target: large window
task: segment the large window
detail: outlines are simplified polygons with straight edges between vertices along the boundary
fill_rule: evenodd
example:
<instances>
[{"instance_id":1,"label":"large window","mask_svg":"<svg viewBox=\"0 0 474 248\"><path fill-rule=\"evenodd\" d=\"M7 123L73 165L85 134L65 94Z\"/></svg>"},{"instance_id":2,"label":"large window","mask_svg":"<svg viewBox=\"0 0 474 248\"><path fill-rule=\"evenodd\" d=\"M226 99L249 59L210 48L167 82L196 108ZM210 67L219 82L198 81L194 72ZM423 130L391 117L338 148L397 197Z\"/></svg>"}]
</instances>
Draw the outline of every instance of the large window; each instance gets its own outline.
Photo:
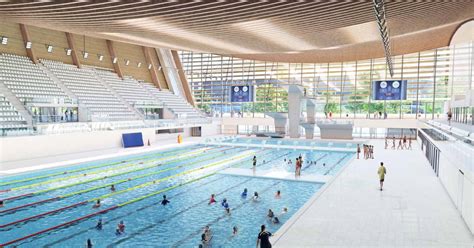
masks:
<instances>
[{"instance_id":1,"label":"large window","mask_svg":"<svg viewBox=\"0 0 474 248\"><path fill-rule=\"evenodd\" d=\"M218 55L181 51L180 55L196 101L199 108L215 116L254 117L264 117L266 112L286 112L288 108L287 97L287 89L289 84L297 84L305 87L307 96L315 99L318 118L324 116L324 112L332 112L334 117L345 118L373 118L381 112L387 113L388 118L437 118L447 112L444 105L452 96L463 94L474 87L473 76L473 42L410 54L393 56L394 72L394 79L408 80L407 100L390 101L371 100L371 84L372 80L391 79L384 58L348 62L326 63L291 63L256 61ZM256 97L252 103L231 103L230 98L230 89L231 85L250 85L254 87Z\"/></svg>"}]
</instances>

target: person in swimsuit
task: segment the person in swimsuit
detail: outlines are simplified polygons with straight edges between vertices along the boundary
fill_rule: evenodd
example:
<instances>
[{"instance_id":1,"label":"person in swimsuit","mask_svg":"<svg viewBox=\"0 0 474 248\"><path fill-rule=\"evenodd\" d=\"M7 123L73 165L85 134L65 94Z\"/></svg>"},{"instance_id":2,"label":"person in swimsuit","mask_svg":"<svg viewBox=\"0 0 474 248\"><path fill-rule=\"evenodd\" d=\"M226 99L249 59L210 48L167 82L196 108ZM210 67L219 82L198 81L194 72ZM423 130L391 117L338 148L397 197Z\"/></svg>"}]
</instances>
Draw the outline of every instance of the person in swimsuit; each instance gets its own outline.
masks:
<instances>
[{"instance_id":1,"label":"person in swimsuit","mask_svg":"<svg viewBox=\"0 0 474 248\"><path fill-rule=\"evenodd\" d=\"M169 199L168 201L165 194L164 196L163 194L163 200L161 201L161 205L165 206L170 203Z\"/></svg>"},{"instance_id":2,"label":"person in swimsuit","mask_svg":"<svg viewBox=\"0 0 474 248\"><path fill-rule=\"evenodd\" d=\"M272 222L274 223L272 224L279 224L280 222L278 218L279 217L274 216L276 217L274 217Z\"/></svg>"},{"instance_id":3,"label":"person in swimsuit","mask_svg":"<svg viewBox=\"0 0 474 248\"><path fill-rule=\"evenodd\" d=\"M261 228L261 230L258 236L257 243L257 247L264 248L271 248L272 246L269 240L269 237L273 235L271 233L266 231L266 229L265 225L262 225Z\"/></svg>"},{"instance_id":4,"label":"person in swimsuit","mask_svg":"<svg viewBox=\"0 0 474 248\"><path fill-rule=\"evenodd\" d=\"M280 199L281 198L281 194L280 190L278 190L275 195L276 200L277 199Z\"/></svg>"},{"instance_id":5,"label":"person in swimsuit","mask_svg":"<svg viewBox=\"0 0 474 248\"><path fill-rule=\"evenodd\" d=\"M96 201L96 202L93 206L93 208L99 208L101 205L100 199Z\"/></svg>"},{"instance_id":6,"label":"person in swimsuit","mask_svg":"<svg viewBox=\"0 0 474 248\"><path fill-rule=\"evenodd\" d=\"M97 222L96 229L98 230L102 230L103 226L102 219L99 219L98 224Z\"/></svg>"},{"instance_id":7,"label":"person in swimsuit","mask_svg":"<svg viewBox=\"0 0 474 248\"><path fill-rule=\"evenodd\" d=\"M244 188L244 190L241 194L242 199L243 198L246 198L248 193L247 190L247 188Z\"/></svg>"},{"instance_id":8,"label":"person in swimsuit","mask_svg":"<svg viewBox=\"0 0 474 248\"><path fill-rule=\"evenodd\" d=\"M0 207L4 207L4 201L2 199L0 202Z\"/></svg>"},{"instance_id":9,"label":"person in swimsuit","mask_svg":"<svg viewBox=\"0 0 474 248\"><path fill-rule=\"evenodd\" d=\"M114 185L111 185L111 188L110 188L112 192L115 192L116 190Z\"/></svg>"},{"instance_id":10,"label":"person in swimsuit","mask_svg":"<svg viewBox=\"0 0 474 248\"><path fill-rule=\"evenodd\" d=\"M257 159L255 155L252 160L253 168L255 168L257 164Z\"/></svg>"},{"instance_id":11,"label":"person in swimsuit","mask_svg":"<svg viewBox=\"0 0 474 248\"><path fill-rule=\"evenodd\" d=\"M88 248L92 248L93 247L93 243L92 243L91 239L87 239L86 247Z\"/></svg>"},{"instance_id":12,"label":"person in swimsuit","mask_svg":"<svg viewBox=\"0 0 474 248\"><path fill-rule=\"evenodd\" d=\"M288 208L286 207L285 206L280 214L281 215L288 213Z\"/></svg>"},{"instance_id":13,"label":"person in swimsuit","mask_svg":"<svg viewBox=\"0 0 474 248\"><path fill-rule=\"evenodd\" d=\"M274 217L274 214L272 210L270 208L267 215L267 217L271 219L272 218Z\"/></svg>"},{"instance_id":14,"label":"person in swimsuit","mask_svg":"<svg viewBox=\"0 0 474 248\"><path fill-rule=\"evenodd\" d=\"M238 231L238 230L237 226L234 226L233 229L232 235L235 236L237 235Z\"/></svg>"},{"instance_id":15,"label":"person in swimsuit","mask_svg":"<svg viewBox=\"0 0 474 248\"><path fill-rule=\"evenodd\" d=\"M357 159L359 159L360 152L361 152L360 146L361 145L357 144Z\"/></svg>"},{"instance_id":16,"label":"person in swimsuit","mask_svg":"<svg viewBox=\"0 0 474 248\"><path fill-rule=\"evenodd\" d=\"M216 203L215 196L215 194L211 194L211 195L208 205L210 205L214 203Z\"/></svg>"},{"instance_id":17,"label":"person in swimsuit","mask_svg":"<svg viewBox=\"0 0 474 248\"><path fill-rule=\"evenodd\" d=\"M405 135L403 138L403 146L404 148L408 148L407 145L407 139Z\"/></svg>"},{"instance_id":18,"label":"person in swimsuit","mask_svg":"<svg viewBox=\"0 0 474 248\"><path fill-rule=\"evenodd\" d=\"M254 201L259 201L259 196L257 192L254 192L254 195L252 199Z\"/></svg>"},{"instance_id":19,"label":"person in swimsuit","mask_svg":"<svg viewBox=\"0 0 474 248\"><path fill-rule=\"evenodd\" d=\"M204 233L207 241L210 241L212 238L212 232L209 226L207 224L206 227L204 229Z\"/></svg>"}]
</instances>

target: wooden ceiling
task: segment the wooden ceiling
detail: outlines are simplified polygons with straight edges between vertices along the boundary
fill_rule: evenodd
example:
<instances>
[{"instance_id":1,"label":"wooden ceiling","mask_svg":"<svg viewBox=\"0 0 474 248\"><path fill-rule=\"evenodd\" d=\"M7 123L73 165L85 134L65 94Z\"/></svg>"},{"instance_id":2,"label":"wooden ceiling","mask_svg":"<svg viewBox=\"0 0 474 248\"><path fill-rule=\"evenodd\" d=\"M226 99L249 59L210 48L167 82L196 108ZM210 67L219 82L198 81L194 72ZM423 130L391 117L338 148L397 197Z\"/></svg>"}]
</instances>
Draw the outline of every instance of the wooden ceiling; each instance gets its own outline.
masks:
<instances>
[{"instance_id":1,"label":"wooden ceiling","mask_svg":"<svg viewBox=\"0 0 474 248\"><path fill-rule=\"evenodd\" d=\"M272 61L303 62L331 62L383 57L384 53L376 24L372 2L363 0L355 1L251 1L208 1L204 0L188 1L13 1L0 3L0 21L5 22L15 22L79 34L149 46L231 55L243 58ZM448 45L452 35L461 23L474 18L474 1L433 1L385 0L385 7L392 45L392 54L403 54L425 50Z\"/></svg>"}]
</instances>

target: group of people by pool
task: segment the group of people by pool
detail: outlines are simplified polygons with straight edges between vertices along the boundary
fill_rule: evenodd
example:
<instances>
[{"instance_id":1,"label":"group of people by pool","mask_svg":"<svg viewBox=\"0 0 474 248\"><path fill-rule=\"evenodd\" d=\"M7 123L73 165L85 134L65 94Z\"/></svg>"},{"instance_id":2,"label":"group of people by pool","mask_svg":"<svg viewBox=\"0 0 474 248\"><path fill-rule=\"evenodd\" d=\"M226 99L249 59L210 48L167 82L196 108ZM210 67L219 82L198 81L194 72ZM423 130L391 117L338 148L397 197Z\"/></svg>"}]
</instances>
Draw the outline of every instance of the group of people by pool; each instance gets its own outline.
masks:
<instances>
[{"instance_id":1,"label":"group of people by pool","mask_svg":"<svg viewBox=\"0 0 474 248\"><path fill-rule=\"evenodd\" d=\"M396 139L394 135L392 138L392 144L391 149L398 149L396 150L402 149L400 150L407 149L412 149L412 139L405 136L401 137L400 138L398 142L398 146L396 146ZM385 140L385 149L388 149L389 144L388 137L386 137Z\"/></svg>"},{"instance_id":2,"label":"group of people by pool","mask_svg":"<svg viewBox=\"0 0 474 248\"><path fill-rule=\"evenodd\" d=\"M363 153L364 159L374 159L374 146L372 145L363 144ZM358 160L361 152L361 148L359 144L357 144L357 158Z\"/></svg>"},{"instance_id":3,"label":"group of people by pool","mask_svg":"<svg viewBox=\"0 0 474 248\"><path fill-rule=\"evenodd\" d=\"M258 236L257 246L260 244L260 247L271 247L269 240L271 233L267 232L264 225L262 225L261 230ZM201 235L201 241L198 247L208 247L211 245L212 235L209 225L206 225ZM284 207L282 211L278 216L274 213L272 209L269 209L266 216L268 221L273 224L280 224L280 216L288 212L288 208ZM220 204L223 209L227 215L231 215L231 209L227 198L223 198ZM245 200L249 197L249 192L247 188L244 188L240 194L241 198ZM258 202L261 200L260 196L258 192L254 192L250 200L253 202ZM211 194L210 199L209 197L208 205L217 204L216 194ZM238 233L238 227L234 226L232 229L232 236L236 236ZM281 199L281 191L277 190L274 197L276 199Z\"/></svg>"}]
</instances>

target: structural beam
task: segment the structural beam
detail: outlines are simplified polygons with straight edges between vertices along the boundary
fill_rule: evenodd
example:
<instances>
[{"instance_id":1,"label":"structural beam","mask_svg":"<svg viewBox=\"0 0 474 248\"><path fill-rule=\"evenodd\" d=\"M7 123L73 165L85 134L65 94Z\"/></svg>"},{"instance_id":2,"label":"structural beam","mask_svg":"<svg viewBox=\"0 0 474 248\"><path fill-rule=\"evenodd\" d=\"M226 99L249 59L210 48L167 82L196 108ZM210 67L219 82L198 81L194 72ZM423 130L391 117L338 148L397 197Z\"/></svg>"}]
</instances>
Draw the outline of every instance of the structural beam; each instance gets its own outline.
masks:
<instances>
[{"instance_id":1,"label":"structural beam","mask_svg":"<svg viewBox=\"0 0 474 248\"><path fill-rule=\"evenodd\" d=\"M27 42L32 42L28 30L27 26L24 24L19 24L23 41L24 46L25 44L25 49L26 49L27 55L31 60L33 63L37 64L38 61L32 48L26 48L26 46Z\"/></svg>"},{"instance_id":2,"label":"structural beam","mask_svg":"<svg viewBox=\"0 0 474 248\"><path fill-rule=\"evenodd\" d=\"M117 58L113 44L114 43L110 40L106 40L106 42L109 52L109 53L111 57L113 63L115 59L116 60L113 64L115 72L117 73L120 78L123 78L123 74L119 64L118 58Z\"/></svg>"},{"instance_id":3,"label":"structural beam","mask_svg":"<svg viewBox=\"0 0 474 248\"><path fill-rule=\"evenodd\" d=\"M144 47L142 47L145 58L147 65L146 64L147 68L150 64L151 66L151 68L149 68L149 71L151 75L152 81L155 86L161 90L161 86L159 81L158 74L156 66L151 57L151 48L143 46Z\"/></svg>"},{"instance_id":4,"label":"structural beam","mask_svg":"<svg viewBox=\"0 0 474 248\"><path fill-rule=\"evenodd\" d=\"M187 100L192 106L196 106L195 103L190 87L189 82L188 82L178 54L176 50L171 50L172 55L177 69L181 84L185 94Z\"/></svg>"},{"instance_id":5,"label":"structural beam","mask_svg":"<svg viewBox=\"0 0 474 248\"><path fill-rule=\"evenodd\" d=\"M74 43L73 34L66 32L66 36L68 44L69 49L71 49L71 53L73 64L77 66L78 68L82 68L82 66L80 61L77 55L76 48Z\"/></svg>"}]
</instances>

